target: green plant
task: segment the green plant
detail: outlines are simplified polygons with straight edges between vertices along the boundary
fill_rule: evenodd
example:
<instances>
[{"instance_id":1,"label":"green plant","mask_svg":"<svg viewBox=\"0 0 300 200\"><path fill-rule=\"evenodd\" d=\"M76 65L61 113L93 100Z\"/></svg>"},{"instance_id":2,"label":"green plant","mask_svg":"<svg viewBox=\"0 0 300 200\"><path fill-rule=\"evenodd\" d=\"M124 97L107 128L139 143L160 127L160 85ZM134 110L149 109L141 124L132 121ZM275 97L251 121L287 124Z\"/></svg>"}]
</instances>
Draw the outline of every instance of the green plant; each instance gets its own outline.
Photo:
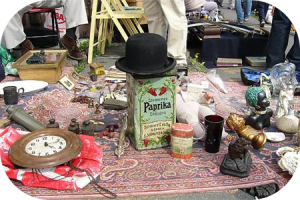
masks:
<instances>
[{"instance_id":1,"label":"green plant","mask_svg":"<svg viewBox=\"0 0 300 200\"><path fill-rule=\"evenodd\" d=\"M77 68L76 66L74 70L78 73L82 72L85 68L87 63L87 60L85 59L79 62Z\"/></svg>"},{"instance_id":2,"label":"green plant","mask_svg":"<svg viewBox=\"0 0 300 200\"><path fill-rule=\"evenodd\" d=\"M88 52L89 44L89 40L83 42L81 42L78 47L80 51L84 52ZM101 50L96 49L98 48L93 48L93 57L101 56L102 55L100 51Z\"/></svg>"},{"instance_id":3,"label":"green plant","mask_svg":"<svg viewBox=\"0 0 300 200\"><path fill-rule=\"evenodd\" d=\"M88 51L89 45L89 41L85 41L78 44L80 45L78 47L80 51Z\"/></svg>"},{"instance_id":4,"label":"green plant","mask_svg":"<svg viewBox=\"0 0 300 200\"><path fill-rule=\"evenodd\" d=\"M199 59L199 53L196 53L194 57L195 58L191 58L191 62L192 66L190 68L191 71L195 71L202 72L206 73L205 62L199 62L198 57Z\"/></svg>"}]
</instances>

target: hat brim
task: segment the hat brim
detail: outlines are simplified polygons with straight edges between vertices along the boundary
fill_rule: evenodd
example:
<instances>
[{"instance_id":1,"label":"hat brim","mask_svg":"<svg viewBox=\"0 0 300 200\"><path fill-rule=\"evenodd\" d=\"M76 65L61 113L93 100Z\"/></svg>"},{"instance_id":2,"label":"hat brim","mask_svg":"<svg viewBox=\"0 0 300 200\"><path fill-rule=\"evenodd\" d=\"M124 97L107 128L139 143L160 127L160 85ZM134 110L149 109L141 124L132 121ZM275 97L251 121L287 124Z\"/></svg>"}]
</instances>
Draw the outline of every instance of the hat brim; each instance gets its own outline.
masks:
<instances>
[{"instance_id":1,"label":"hat brim","mask_svg":"<svg viewBox=\"0 0 300 200\"><path fill-rule=\"evenodd\" d=\"M168 57L167 60L167 65L165 68L164 65L161 69L155 70L145 70L141 69L138 71L130 69L126 64L126 57L124 57L119 59L118 59L115 64L117 69L118 69L127 73L139 75L149 75L160 74L171 70L175 67L176 63L176 60L173 58Z\"/></svg>"}]
</instances>

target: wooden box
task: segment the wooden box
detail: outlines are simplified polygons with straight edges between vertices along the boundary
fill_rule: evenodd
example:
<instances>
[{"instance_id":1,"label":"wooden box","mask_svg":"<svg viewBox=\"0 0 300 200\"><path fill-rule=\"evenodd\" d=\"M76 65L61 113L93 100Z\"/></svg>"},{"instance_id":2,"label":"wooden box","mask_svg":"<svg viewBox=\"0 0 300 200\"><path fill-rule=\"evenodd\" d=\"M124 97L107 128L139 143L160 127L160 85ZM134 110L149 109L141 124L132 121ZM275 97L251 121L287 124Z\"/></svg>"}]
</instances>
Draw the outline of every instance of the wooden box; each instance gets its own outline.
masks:
<instances>
[{"instance_id":1,"label":"wooden box","mask_svg":"<svg viewBox=\"0 0 300 200\"><path fill-rule=\"evenodd\" d=\"M67 54L67 50L45 50L45 54L44 57L46 60L46 62L42 64L28 64L26 63L27 59L31 57L34 53L38 53L41 51L37 50L33 50L28 52L18 59L12 66L13 68L17 68L21 80L37 80L44 81L50 83L56 83L59 79L60 78L65 67Z\"/></svg>"},{"instance_id":2,"label":"wooden box","mask_svg":"<svg viewBox=\"0 0 300 200\"><path fill-rule=\"evenodd\" d=\"M175 123L176 117L176 75L167 75L152 77L140 77L127 74L127 85L128 97L127 95L128 103L128 127L127 132L135 148L139 150L159 148L161 147L168 146L170 141L171 126Z\"/></svg>"}]
</instances>

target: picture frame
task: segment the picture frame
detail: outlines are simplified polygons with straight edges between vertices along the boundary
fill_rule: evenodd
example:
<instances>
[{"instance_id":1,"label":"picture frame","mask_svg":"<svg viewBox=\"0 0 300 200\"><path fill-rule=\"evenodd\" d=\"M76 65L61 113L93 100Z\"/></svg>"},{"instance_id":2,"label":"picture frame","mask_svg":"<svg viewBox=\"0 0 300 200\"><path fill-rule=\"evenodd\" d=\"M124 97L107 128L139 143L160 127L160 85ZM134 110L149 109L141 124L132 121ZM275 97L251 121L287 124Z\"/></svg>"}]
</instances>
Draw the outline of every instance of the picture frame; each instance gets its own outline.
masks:
<instances>
[{"instance_id":1,"label":"picture frame","mask_svg":"<svg viewBox=\"0 0 300 200\"><path fill-rule=\"evenodd\" d=\"M68 78L69 77L65 75L65 76L62 77L59 81L64 87L70 91L71 90L75 87L75 84Z\"/></svg>"}]
</instances>

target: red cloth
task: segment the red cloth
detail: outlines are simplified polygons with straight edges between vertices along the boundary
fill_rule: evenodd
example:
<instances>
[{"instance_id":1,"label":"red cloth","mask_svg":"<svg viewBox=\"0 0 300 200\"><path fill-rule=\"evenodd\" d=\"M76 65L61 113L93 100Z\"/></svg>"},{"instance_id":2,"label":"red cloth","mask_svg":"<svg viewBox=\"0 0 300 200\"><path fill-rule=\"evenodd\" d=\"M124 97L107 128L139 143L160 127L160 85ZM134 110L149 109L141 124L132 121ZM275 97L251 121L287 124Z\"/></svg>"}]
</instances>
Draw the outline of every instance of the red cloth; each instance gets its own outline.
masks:
<instances>
[{"instance_id":1,"label":"red cloth","mask_svg":"<svg viewBox=\"0 0 300 200\"><path fill-rule=\"evenodd\" d=\"M58 167L40 169L39 172L35 172L31 169L16 169L10 161L8 157L8 153L9 149L14 142L23 136L11 127L7 127L3 132L0 132L0 149L1 161L6 173L9 178L21 181L24 185L29 186L43 187L45 188L61 190L74 190L78 191L90 183L90 179L85 172L73 170L68 166L56 166ZM78 156L71 161L72 165L76 167L84 170L88 170L94 177L98 176L103 166L103 160L102 162L103 154L102 147L97 144L92 136L79 135L80 139L81 139L83 144L81 152Z\"/></svg>"}]
</instances>

